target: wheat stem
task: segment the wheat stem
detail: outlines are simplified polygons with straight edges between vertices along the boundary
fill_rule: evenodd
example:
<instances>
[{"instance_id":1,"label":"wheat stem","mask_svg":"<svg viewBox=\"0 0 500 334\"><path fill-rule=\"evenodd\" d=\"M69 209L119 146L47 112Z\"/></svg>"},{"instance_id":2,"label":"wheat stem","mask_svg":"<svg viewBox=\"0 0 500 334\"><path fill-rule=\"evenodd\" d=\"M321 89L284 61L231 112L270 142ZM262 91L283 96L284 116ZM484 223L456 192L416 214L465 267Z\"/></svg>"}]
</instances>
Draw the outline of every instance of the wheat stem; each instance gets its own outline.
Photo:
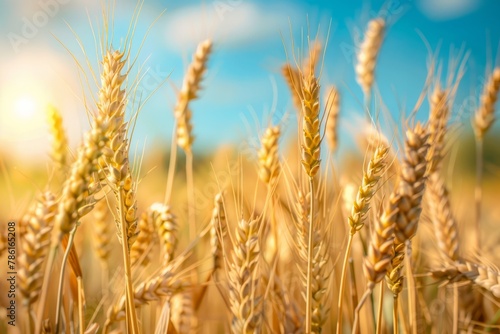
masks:
<instances>
[{"instance_id":1,"label":"wheat stem","mask_svg":"<svg viewBox=\"0 0 500 334\"><path fill-rule=\"evenodd\" d=\"M131 334L140 334L139 330L134 300L134 289L132 279L131 267L130 262L128 230L128 224L126 220L125 204L123 196L123 191L122 187L119 187L117 192L118 210L120 220L122 253L124 263L125 283L127 304L126 313L131 325Z\"/></svg>"},{"instance_id":2,"label":"wheat stem","mask_svg":"<svg viewBox=\"0 0 500 334\"><path fill-rule=\"evenodd\" d=\"M176 141L177 141L176 137L177 137L176 131L173 131L171 142L170 156L168 174L167 179L167 183L165 197L165 204L169 204L171 199L173 185L175 173L177 156L177 146ZM177 126L174 122L174 128L178 127Z\"/></svg>"},{"instance_id":3,"label":"wheat stem","mask_svg":"<svg viewBox=\"0 0 500 334\"><path fill-rule=\"evenodd\" d=\"M382 324L383 316L382 318L383 310L384 290L384 284L380 284L379 289L379 301L377 313L376 333L377 334L381 334Z\"/></svg>"},{"instance_id":4,"label":"wheat stem","mask_svg":"<svg viewBox=\"0 0 500 334\"><path fill-rule=\"evenodd\" d=\"M347 245L342 267L340 283L339 288L338 309L337 318L337 324L336 333L339 334L342 332L342 320L343 316L342 312L343 308L343 296L345 288L345 275L347 268L347 263L348 261L354 234L349 234Z\"/></svg>"},{"instance_id":5,"label":"wheat stem","mask_svg":"<svg viewBox=\"0 0 500 334\"><path fill-rule=\"evenodd\" d=\"M306 287L306 334L311 334L312 323L311 319L312 315L312 292L312 275L313 253L313 224L314 202L314 181L313 177L309 177L310 199L309 218L308 241L308 253Z\"/></svg>"},{"instance_id":6,"label":"wheat stem","mask_svg":"<svg viewBox=\"0 0 500 334\"><path fill-rule=\"evenodd\" d=\"M84 334L85 327L83 306L84 301L83 300L83 286L82 277L80 276L81 277L77 277L78 291L78 308L79 324L79 328L80 334Z\"/></svg>"},{"instance_id":7,"label":"wheat stem","mask_svg":"<svg viewBox=\"0 0 500 334\"><path fill-rule=\"evenodd\" d=\"M36 334L40 334L42 330L45 310L46 301L48 293L49 285L49 281L48 279L51 275L57 253L59 247L59 243L54 243L50 250L48 257L48 261L45 269L43 285L42 286L37 312L35 331Z\"/></svg>"},{"instance_id":8,"label":"wheat stem","mask_svg":"<svg viewBox=\"0 0 500 334\"><path fill-rule=\"evenodd\" d=\"M393 307L393 334L398 334L399 330L398 325L398 304L399 294L394 294L393 297L393 302L394 300Z\"/></svg>"},{"instance_id":9,"label":"wheat stem","mask_svg":"<svg viewBox=\"0 0 500 334\"><path fill-rule=\"evenodd\" d=\"M359 314L362 307L366 301L366 300L372 292L375 285L374 283L370 282L368 285L366 290L355 309L355 313L353 325L352 330L352 334L356 334L358 333L359 319Z\"/></svg>"},{"instance_id":10,"label":"wheat stem","mask_svg":"<svg viewBox=\"0 0 500 334\"><path fill-rule=\"evenodd\" d=\"M55 334L59 333L59 328L61 312L62 296L62 292L64 284L64 275L67 262L74 239L74 236L78 225L76 224L70 232L69 235L68 243L63 256L60 273L58 288L56 307L55 333Z\"/></svg>"},{"instance_id":11,"label":"wheat stem","mask_svg":"<svg viewBox=\"0 0 500 334\"><path fill-rule=\"evenodd\" d=\"M481 237L480 233L480 229L482 193L483 169L483 137L476 137L476 173L475 196L475 230L476 234L475 243L475 248L478 249L480 248L480 241Z\"/></svg>"},{"instance_id":12,"label":"wheat stem","mask_svg":"<svg viewBox=\"0 0 500 334\"><path fill-rule=\"evenodd\" d=\"M186 152L186 173L187 191L188 209L189 231L190 236L190 240L194 240L196 237L195 209L194 181L193 172L193 155L191 150Z\"/></svg>"},{"instance_id":13,"label":"wheat stem","mask_svg":"<svg viewBox=\"0 0 500 334\"><path fill-rule=\"evenodd\" d=\"M454 284L453 285L453 331L451 332L456 333L458 333L458 315L459 311L458 294L458 288L456 283Z\"/></svg>"}]
</instances>

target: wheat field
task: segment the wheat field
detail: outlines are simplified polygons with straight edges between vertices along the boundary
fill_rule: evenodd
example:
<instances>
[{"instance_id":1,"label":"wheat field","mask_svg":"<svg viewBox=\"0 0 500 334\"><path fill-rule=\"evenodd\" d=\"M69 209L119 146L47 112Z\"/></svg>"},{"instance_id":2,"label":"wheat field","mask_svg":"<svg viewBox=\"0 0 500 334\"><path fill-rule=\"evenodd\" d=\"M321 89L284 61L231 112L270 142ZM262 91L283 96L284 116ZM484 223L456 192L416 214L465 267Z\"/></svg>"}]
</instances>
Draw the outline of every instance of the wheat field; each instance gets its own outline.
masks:
<instances>
[{"instance_id":1,"label":"wheat field","mask_svg":"<svg viewBox=\"0 0 500 334\"><path fill-rule=\"evenodd\" d=\"M277 72L287 87L288 110L285 117L267 119L255 133L259 147L242 146L237 142L202 153L193 146L199 140L193 115L208 93L204 82L218 51L216 38L201 39L183 73L183 81L173 83L176 99L174 108L164 105L164 111L175 121L170 142L152 145L140 155L131 143L144 109L136 100L140 74L133 78L136 62L131 35L123 36L119 45L110 42L112 11L104 12L98 67L92 69L98 85L91 98L84 99L90 126L77 146L70 145L63 115L54 105L45 109L51 144L49 165L23 170L33 182L33 189L12 190L19 177L16 167L8 163L8 156L2 156L2 201L15 203L16 213L2 212L0 226L0 333L236 333L500 333L500 265L498 192L500 169L494 124L499 110L500 66L489 68L465 123L454 113L467 63L467 52L459 52L444 70L439 56L431 55L426 78L413 109L397 118L380 107L385 103L377 88L379 54L392 27L387 16L369 20L354 58L353 71L361 92L359 124L350 129L356 148L344 150L339 128L345 113L342 102L350 92L344 87L332 85L323 74L328 37L307 36L302 48L286 49ZM130 25L132 31L142 8L138 5Z\"/></svg>"}]
</instances>

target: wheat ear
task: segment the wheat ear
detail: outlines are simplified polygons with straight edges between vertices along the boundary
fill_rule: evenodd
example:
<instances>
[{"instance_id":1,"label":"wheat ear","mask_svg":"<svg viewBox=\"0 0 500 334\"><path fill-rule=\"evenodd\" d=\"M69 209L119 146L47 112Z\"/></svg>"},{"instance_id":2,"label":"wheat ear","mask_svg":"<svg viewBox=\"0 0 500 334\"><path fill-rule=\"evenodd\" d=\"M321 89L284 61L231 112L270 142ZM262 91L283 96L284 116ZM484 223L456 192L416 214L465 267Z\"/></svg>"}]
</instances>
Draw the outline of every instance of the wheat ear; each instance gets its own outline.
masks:
<instances>
[{"instance_id":1,"label":"wheat ear","mask_svg":"<svg viewBox=\"0 0 500 334\"><path fill-rule=\"evenodd\" d=\"M129 320L132 333L139 333L139 327L134 305L132 277L130 259L130 250L137 237L137 217L136 184L133 178L128 158L129 146L127 135L127 124L125 120L126 92L122 87L127 75L121 73L127 59L123 52L108 50L104 56L103 65L103 71L101 75L101 86L98 105L99 115L105 118L110 125L106 134L110 141L106 148L101 167L108 184L116 197L117 211L116 223L118 239L122 247L122 253L125 275L125 285L127 301L127 316Z\"/></svg>"},{"instance_id":2,"label":"wheat ear","mask_svg":"<svg viewBox=\"0 0 500 334\"><path fill-rule=\"evenodd\" d=\"M267 128L261 140L261 148L258 153L259 165L259 178L266 184L273 185L280 172L279 149L278 142L281 134L279 126L273 126L268 128Z\"/></svg>"},{"instance_id":3,"label":"wheat ear","mask_svg":"<svg viewBox=\"0 0 500 334\"><path fill-rule=\"evenodd\" d=\"M447 129L447 124L450 114L448 103L448 93L437 86L432 94L430 104L430 110L428 127L429 137L429 145L428 158L429 164L428 169L429 175L439 170L443 155L444 139Z\"/></svg>"},{"instance_id":4,"label":"wheat ear","mask_svg":"<svg viewBox=\"0 0 500 334\"><path fill-rule=\"evenodd\" d=\"M356 334L359 321L359 312L365 300L373 290L376 284L381 281L391 268L391 261L394 256L394 241L395 237L394 232L395 225L398 215L399 197L396 191L392 192L383 212L380 216L376 216L370 240L366 257L364 258L363 269L365 277L367 281L367 288L363 296L355 310L355 315L352 332Z\"/></svg>"},{"instance_id":5,"label":"wheat ear","mask_svg":"<svg viewBox=\"0 0 500 334\"><path fill-rule=\"evenodd\" d=\"M355 70L357 76L357 80L364 92L365 96L369 96L374 80L374 73L377 59L384 37L386 26L385 21L381 18L377 18L370 21L366 30L364 39L361 44L360 49L357 55L357 64Z\"/></svg>"},{"instance_id":6,"label":"wheat ear","mask_svg":"<svg viewBox=\"0 0 500 334\"><path fill-rule=\"evenodd\" d=\"M148 210L141 214L138 223L138 235L136 240L132 246L130 250L130 254L131 266L135 268L138 266L143 267L147 266L150 262L152 246L154 245L154 236L156 231L154 226L151 212Z\"/></svg>"},{"instance_id":7,"label":"wheat ear","mask_svg":"<svg viewBox=\"0 0 500 334\"><path fill-rule=\"evenodd\" d=\"M136 307L140 307L154 301L157 301L163 298L170 298L175 294L181 292L190 287L177 274L180 261L173 261L161 270L161 272L149 279L136 286L133 293L134 303ZM108 309L106 322L103 329L103 333L106 333L110 325L118 321L124 320L126 316L125 309L126 301L126 297L122 296L113 306Z\"/></svg>"},{"instance_id":8,"label":"wheat ear","mask_svg":"<svg viewBox=\"0 0 500 334\"><path fill-rule=\"evenodd\" d=\"M283 65L281 69L282 74L288 86L292 96L292 100L294 105L298 112L302 112L302 85L300 72L290 64L286 63L288 64Z\"/></svg>"},{"instance_id":9,"label":"wheat ear","mask_svg":"<svg viewBox=\"0 0 500 334\"><path fill-rule=\"evenodd\" d=\"M453 216L447 188L444 182L439 175L441 162L443 157L444 138L447 130L447 124L450 115L446 92L437 85L431 97L430 105L429 126L429 149L428 153L429 169L428 191L429 195L429 205L433 224L440 252L444 259L454 261L458 259L458 230L456 222Z\"/></svg>"},{"instance_id":10,"label":"wheat ear","mask_svg":"<svg viewBox=\"0 0 500 334\"><path fill-rule=\"evenodd\" d=\"M53 194L49 192L44 192L37 202L31 215L28 221L27 232L23 238L21 246L22 250L19 260L18 285L20 291L23 298L23 303L27 308L27 314L31 314L32 305L38 300L43 282L43 268L50 244L50 238L57 207L57 203Z\"/></svg>"},{"instance_id":11,"label":"wheat ear","mask_svg":"<svg viewBox=\"0 0 500 334\"><path fill-rule=\"evenodd\" d=\"M457 261L444 268L432 271L433 278L446 279L451 282L459 282L464 280L468 280L489 291L496 297L500 299L500 272L496 266L470 261Z\"/></svg>"},{"instance_id":12,"label":"wheat ear","mask_svg":"<svg viewBox=\"0 0 500 334\"><path fill-rule=\"evenodd\" d=\"M41 332L43 334L52 334L53 332L51 323L49 318L48 318L44 320L42 325Z\"/></svg>"},{"instance_id":13,"label":"wheat ear","mask_svg":"<svg viewBox=\"0 0 500 334\"><path fill-rule=\"evenodd\" d=\"M227 232L227 227L226 214L223 202L223 193L219 193L215 196L214 203L214 207L212 211L210 235L211 250L213 261L213 270L214 272L218 269L222 268L223 251L224 239Z\"/></svg>"},{"instance_id":14,"label":"wheat ear","mask_svg":"<svg viewBox=\"0 0 500 334\"><path fill-rule=\"evenodd\" d=\"M436 173L430 176L428 183L429 203L431 214L431 219L433 223L439 250L444 259L456 261L459 257L459 251L458 228L457 223L453 214L447 188L443 181Z\"/></svg>"},{"instance_id":15,"label":"wheat ear","mask_svg":"<svg viewBox=\"0 0 500 334\"><path fill-rule=\"evenodd\" d=\"M57 109L53 106L48 106L48 119L49 123L50 131L52 135L52 148L51 157L58 165L63 167L67 165L68 161L68 143L66 134L65 130L63 126L63 120L61 115Z\"/></svg>"},{"instance_id":16,"label":"wheat ear","mask_svg":"<svg viewBox=\"0 0 500 334\"><path fill-rule=\"evenodd\" d=\"M306 173L310 178L314 177L318 172L320 164L320 150L321 138L320 134L319 101L319 85L317 79L312 75L303 78L303 82L302 93L303 97L302 104L303 117L302 122L303 127L302 148L302 158L301 162Z\"/></svg>"},{"instance_id":17,"label":"wheat ear","mask_svg":"<svg viewBox=\"0 0 500 334\"><path fill-rule=\"evenodd\" d=\"M178 225L176 221L176 216L172 212L170 206L166 205L162 203L154 203L150 208L154 223L159 235L163 250L163 262L162 262L164 266L170 262L174 258L174 254L177 246L177 235Z\"/></svg>"},{"instance_id":18,"label":"wheat ear","mask_svg":"<svg viewBox=\"0 0 500 334\"><path fill-rule=\"evenodd\" d=\"M267 193L269 205L268 211L270 215L270 234L268 239L267 237L268 246L266 249L265 257L269 256L270 259L276 257L279 250L279 245L278 228L274 209L276 197L275 196L275 191L280 170L279 149L280 130L279 126L269 126L266 130L261 139L261 147L258 152L259 168L258 175L262 182L267 185Z\"/></svg>"},{"instance_id":19,"label":"wheat ear","mask_svg":"<svg viewBox=\"0 0 500 334\"><path fill-rule=\"evenodd\" d=\"M177 143L185 152L190 151L194 138L192 134L191 113L189 106L190 101L197 98L198 91L200 90L200 86L212 48L212 43L210 40L206 40L199 44L193 58L193 60L186 73L174 112L177 122L176 133L177 131Z\"/></svg>"},{"instance_id":20,"label":"wheat ear","mask_svg":"<svg viewBox=\"0 0 500 334\"><path fill-rule=\"evenodd\" d=\"M393 311L394 333L398 333L398 298L403 286L403 262L407 249L411 246L410 241L416 233L422 207L421 203L425 188L428 164L427 162L428 154L428 132L419 122L415 127L406 131L405 154L401 166L397 190L398 198L398 214L395 223L394 256L391 262L391 268L386 277L386 281L394 296L394 306Z\"/></svg>"},{"instance_id":21,"label":"wheat ear","mask_svg":"<svg viewBox=\"0 0 500 334\"><path fill-rule=\"evenodd\" d=\"M106 200L104 199L98 202L93 212L94 220L94 227L93 231L94 241L94 250L101 263L103 268L107 270L108 264L108 260L110 256L111 250L111 243L112 235L111 230L112 226L109 219L109 212Z\"/></svg>"},{"instance_id":22,"label":"wheat ear","mask_svg":"<svg viewBox=\"0 0 500 334\"><path fill-rule=\"evenodd\" d=\"M185 334L193 333L195 330L197 321L194 308L194 303L191 291L185 291L181 293L174 295L171 299L170 306L172 309L171 320L178 333L187 333Z\"/></svg>"},{"instance_id":23,"label":"wheat ear","mask_svg":"<svg viewBox=\"0 0 500 334\"><path fill-rule=\"evenodd\" d=\"M303 168L309 179L310 204L309 211L308 241L307 250L308 255L307 260L306 287L306 298L305 329L306 333L311 333L312 327L312 306L313 300L312 291L313 269L314 245L313 224L314 202L314 176L318 173L320 166L320 145L321 145L319 109L319 86L318 81L312 73L307 77L303 77L302 96L302 157L301 161Z\"/></svg>"},{"instance_id":24,"label":"wheat ear","mask_svg":"<svg viewBox=\"0 0 500 334\"><path fill-rule=\"evenodd\" d=\"M37 323L35 333L41 333L41 320L43 317L52 269L61 238L66 235L76 228L77 223L81 218L92 210L95 204L95 200L93 196L99 187L93 180L92 176L96 169L97 161L101 154L107 140L105 134L108 125L100 115L93 118L91 130L86 133L83 144L78 151L77 159L72 165L69 177L63 187L62 193L54 223L55 229L51 243L51 250L49 256L49 260L45 271L44 282L42 289L41 298L37 312ZM68 249L72 249L71 244Z\"/></svg>"},{"instance_id":25,"label":"wheat ear","mask_svg":"<svg viewBox=\"0 0 500 334\"><path fill-rule=\"evenodd\" d=\"M500 67L496 67L484 87L479 108L476 111L474 117L474 126L476 134L479 138L482 138L492 125L495 120L495 106L500 88Z\"/></svg>"},{"instance_id":26,"label":"wheat ear","mask_svg":"<svg viewBox=\"0 0 500 334\"><path fill-rule=\"evenodd\" d=\"M370 201L375 193L377 184L386 165L386 160L389 150L390 149L386 146L382 144L376 148L366 171L363 175L362 183L357 193L356 198L352 206L351 213L347 220L350 227L348 242L346 248L341 274L341 279L339 288L337 334L341 333L342 329L342 323L343 297L345 282L345 275L347 268L347 264L351 249L352 241L354 236L363 226L366 215L370 208Z\"/></svg>"},{"instance_id":27,"label":"wheat ear","mask_svg":"<svg viewBox=\"0 0 500 334\"><path fill-rule=\"evenodd\" d=\"M229 294L230 308L232 315L231 328L231 332L235 334L248 333L260 333L262 329L262 298L259 292L259 259L260 255L259 234L258 235L259 228L258 219L253 219L247 220L241 219L236 230L236 237L232 256L232 260L229 264Z\"/></svg>"},{"instance_id":28,"label":"wheat ear","mask_svg":"<svg viewBox=\"0 0 500 334\"><path fill-rule=\"evenodd\" d=\"M302 71L304 76L307 77L310 75L315 75L317 65L319 61L321 55L322 47L321 43L316 40L311 43L308 56L305 58L302 64Z\"/></svg>"},{"instance_id":29,"label":"wheat ear","mask_svg":"<svg viewBox=\"0 0 500 334\"><path fill-rule=\"evenodd\" d=\"M325 131L326 133L327 142L330 152L335 152L337 148L338 144L338 120L340 109L340 97L338 89L334 85L327 90L326 99L326 105L325 109L328 116L327 118Z\"/></svg>"},{"instance_id":30,"label":"wheat ear","mask_svg":"<svg viewBox=\"0 0 500 334\"><path fill-rule=\"evenodd\" d=\"M405 250L405 242L411 239L416 233L422 208L421 203L425 188L427 167L428 139L428 134L426 129L419 122L414 128L406 131L405 154L401 166L397 191L399 196L398 205L398 216L395 222L394 259L393 257L391 270L387 275L389 287L395 296L399 294L402 288L402 283L403 277L401 273Z\"/></svg>"}]
</instances>

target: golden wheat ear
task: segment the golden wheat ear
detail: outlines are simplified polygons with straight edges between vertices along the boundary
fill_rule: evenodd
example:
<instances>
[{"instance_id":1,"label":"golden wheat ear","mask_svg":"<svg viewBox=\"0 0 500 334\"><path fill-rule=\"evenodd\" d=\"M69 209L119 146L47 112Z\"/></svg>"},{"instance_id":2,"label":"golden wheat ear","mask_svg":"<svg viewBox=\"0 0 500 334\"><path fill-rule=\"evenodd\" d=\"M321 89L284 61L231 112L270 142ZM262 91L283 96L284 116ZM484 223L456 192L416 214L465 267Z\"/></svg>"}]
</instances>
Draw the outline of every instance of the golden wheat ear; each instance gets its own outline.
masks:
<instances>
[{"instance_id":1,"label":"golden wheat ear","mask_svg":"<svg viewBox=\"0 0 500 334\"><path fill-rule=\"evenodd\" d=\"M236 230L235 244L233 246L232 260L229 264L229 289L230 309L232 314L231 329L231 333L258 333L261 331L263 322L262 297L259 292L259 260L260 256L259 233L258 235L259 227L258 219L251 219L249 220L241 219Z\"/></svg>"},{"instance_id":2,"label":"golden wheat ear","mask_svg":"<svg viewBox=\"0 0 500 334\"><path fill-rule=\"evenodd\" d=\"M337 148L338 144L338 121L340 109L340 97L338 89L334 85L327 90L325 98L326 103L325 110L328 116L327 117L325 132L328 146L331 152L335 152Z\"/></svg>"},{"instance_id":3,"label":"golden wheat ear","mask_svg":"<svg viewBox=\"0 0 500 334\"><path fill-rule=\"evenodd\" d=\"M54 194L47 192L42 194L35 205L34 209L29 216L26 234L24 235L21 247L21 254L19 258L19 267L18 284L24 304L30 311L33 304L38 300L43 281L43 269L46 257L49 250L51 234L57 207L57 203Z\"/></svg>"},{"instance_id":4,"label":"golden wheat ear","mask_svg":"<svg viewBox=\"0 0 500 334\"><path fill-rule=\"evenodd\" d=\"M217 269L223 268L223 262L222 262L224 251L224 241L227 230L226 212L224 206L222 193L218 193L214 199L214 207L212 211L211 223L210 236L211 251L213 260L213 269L214 273Z\"/></svg>"},{"instance_id":5,"label":"golden wheat ear","mask_svg":"<svg viewBox=\"0 0 500 334\"><path fill-rule=\"evenodd\" d=\"M189 107L190 102L198 97L199 92L202 79L207 67L208 59L212 50L212 44L211 40L206 40L199 44L193 58L193 60L188 69L184 79L174 111L177 123L176 127L177 137L177 143L185 152L190 151L194 140L192 132L191 115L191 111Z\"/></svg>"},{"instance_id":6,"label":"golden wheat ear","mask_svg":"<svg viewBox=\"0 0 500 334\"><path fill-rule=\"evenodd\" d=\"M62 116L58 110L54 106L50 105L47 109L49 126L52 137L52 147L51 158L59 165L57 166L66 167L68 160L68 142L66 133L63 125L63 121Z\"/></svg>"},{"instance_id":7,"label":"golden wheat ear","mask_svg":"<svg viewBox=\"0 0 500 334\"><path fill-rule=\"evenodd\" d=\"M376 61L383 41L386 28L386 22L381 18L377 18L370 21L366 30L364 39L360 47L360 49L357 55L357 63L355 70L357 76L357 80L367 97L369 95L374 81L375 73Z\"/></svg>"},{"instance_id":8,"label":"golden wheat ear","mask_svg":"<svg viewBox=\"0 0 500 334\"><path fill-rule=\"evenodd\" d=\"M482 138L492 125L496 118L495 113L495 105L498 97L498 93L500 89L500 67L496 67L490 76L483 89L480 106L476 111L474 118L474 128L478 137Z\"/></svg>"},{"instance_id":9,"label":"golden wheat ear","mask_svg":"<svg viewBox=\"0 0 500 334\"><path fill-rule=\"evenodd\" d=\"M264 183L269 185L273 185L280 172L279 149L278 143L280 136L281 132L279 126L274 126L267 128L261 140L262 146L258 153L259 165L259 177Z\"/></svg>"},{"instance_id":10,"label":"golden wheat ear","mask_svg":"<svg viewBox=\"0 0 500 334\"><path fill-rule=\"evenodd\" d=\"M150 278L148 278L141 283L135 286L133 295L135 307L140 307L154 301L158 301L164 298L168 300L174 295L190 288L189 284L179 276L179 266L186 259L181 257L177 257L171 263L161 269L159 273ZM126 319L126 297L124 294L115 304L108 309L107 315L107 319L103 328L103 333L107 333L110 326L119 321L122 321Z\"/></svg>"},{"instance_id":11,"label":"golden wheat ear","mask_svg":"<svg viewBox=\"0 0 500 334\"><path fill-rule=\"evenodd\" d=\"M298 112L301 113L302 111L302 85L300 72L294 67L290 64L286 63L288 64L283 65L281 69L282 74L288 86L292 96L293 103Z\"/></svg>"},{"instance_id":12,"label":"golden wheat ear","mask_svg":"<svg viewBox=\"0 0 500 334\"><path fill-rule=\"evenodd\" d=\"M303 128L302 147L302 165L306 173L310 177L314 177L319 170L320 164L320 148L321 144L320 127L320 120L319 115L320 111L319 104L319 84L317 80L312 74L307 77L303 77L303 85L302 93L303 97L302 104L303 117L302 124Z\"/></svg>"}]
</instances>

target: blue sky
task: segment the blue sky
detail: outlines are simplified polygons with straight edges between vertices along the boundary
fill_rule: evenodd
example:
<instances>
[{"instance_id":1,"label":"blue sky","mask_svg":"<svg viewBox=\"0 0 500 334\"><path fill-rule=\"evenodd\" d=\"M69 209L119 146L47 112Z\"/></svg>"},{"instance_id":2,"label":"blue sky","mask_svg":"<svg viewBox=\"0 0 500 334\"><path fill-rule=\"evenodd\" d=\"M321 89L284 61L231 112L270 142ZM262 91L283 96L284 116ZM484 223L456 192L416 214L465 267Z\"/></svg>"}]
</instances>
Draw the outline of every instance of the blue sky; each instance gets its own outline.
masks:
<instances>
[{"instance_id":1,"label":"blue sky","mask_svg":"<svg viewBox=\"0 0 500 334\"><path fill-rule=\"evenodd\" d=\"M201 150L243 140L252 141L260 127L266 125L271 112L275 121L285 114L294 115L289 92L280 74L280 67L291 54L291 34L295 41L295 53L305 46L307 34L325 41L330 27L321 85L337 84L342 94L341 139L354 128L362 114L362 91L355 81L354 64L355 37L364 31L367 21L379 14L387 16L389 26L376 69L376 84L384 103L395 119L400 119L402 110L409 114L420 94L425 81L429 56L428 44L434 53L440 46L438 58L446 69L452 47L456 50L463 46L470 54L467 65L467 71L459 91L455 111L465 113L460 119L468 122L470 110L459 107L464 102L476 101L487 66L499 65L497 58L500 38L500 1L479 0L348 1L264 1L234 0L210 1L146 1L138 20L132 51L138 58L131 79L141 70L142 81L139 85L143 98L158 88L142 108L134 135L134 143L141 147L159 140L167 142L171 135L176 88L180 87L185 70L197 43L206 38L213 38L215 46L200 99L192 104L194 129L196 136L195 149ZM45 154L48 146L44 112L45 103L52 103L62 111L73 145L80 140L82 131L87 127L83 98L92 106L91 95L98 90L93 82L82 91L77 66L68 50L85 66L85 58L71 30L79 36L94 70L97 65L92 31L87 14L95 30L101 21L101 1L67 0L43 0L29 1L1 0L0 25L0 143L19 155ZM122 46L136 2L132 0L116 0L113 47ZM139 53L139 47L148 28L165 8L165 13L155 22ZM427 111L425 102L417 118L424 119ZM35 24L36 32L26 35L29 23ZM290 131L295 127L295 119L291 118L288 123Z\"/></svg>"}]
</instances>

